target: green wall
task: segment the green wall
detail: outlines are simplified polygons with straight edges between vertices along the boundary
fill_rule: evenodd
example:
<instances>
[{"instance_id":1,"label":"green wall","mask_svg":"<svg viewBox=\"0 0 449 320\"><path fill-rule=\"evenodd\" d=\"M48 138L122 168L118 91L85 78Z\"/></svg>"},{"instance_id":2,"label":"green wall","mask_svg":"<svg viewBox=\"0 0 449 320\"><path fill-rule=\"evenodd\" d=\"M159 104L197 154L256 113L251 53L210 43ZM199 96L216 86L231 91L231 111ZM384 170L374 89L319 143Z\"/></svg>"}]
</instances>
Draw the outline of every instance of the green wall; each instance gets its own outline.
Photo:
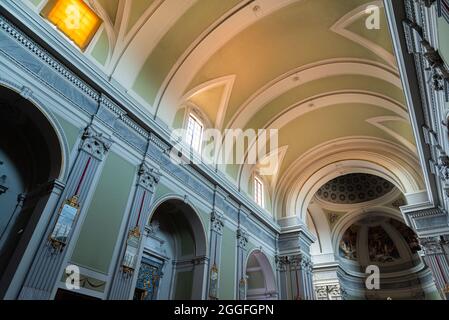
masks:
<instances>
[{"instance_id":1,"label":"green wall","mask_svg":"<svg viewBox=\"0 0 449 320\"><path fill-rule=\"evenodd\" d=\"M103 30L97 41L94 46L91 53L92 57L100 63L100 64L105 65L109 52L109 41L107 36L107 32L104 28Z\"/></svg>"},{"instance_id":2,"label":"green wall","mask_svg":"<svg viewBox=\"0 0 449 320\"><path fill-rule=\"evenodd\" d=\"M37 7L38 6L44 1L42 0L29 0L29 2L30 2L35 6Z\"/></svg>"},{"instance_id":3,"label":"green wall","mask_svg":"<svg viewBox=\"0 0 449 320\"><path fill-rule=\"evenodd\" d=\"M219 290L219 298L223 300L224 299L234 299L235 289L234 289L236 281L235 277L236 247L236 233L225 226L223 229L222 246L222 250L220 268L219 273L220 277Z\"/></svg>"},{"instance_id":4,"label":"green wall","mask_svg":"<svg viewBox=\"0 0 449 320\"><path fill-rule=\"evenodd\" d=\"M438 24L439 44L439 50L441 55L447 64L449 64L449 25L444 18L438 18Z\"/></svg>"},{"instance_id":5,"label":"green wall","mask_svg":"<svg viewBox=\"0 0 449 320\"><path fill-rule=\"evenodd\" d=\"M107 274L111 262L114 249L134 178L136 168L125 160L116 154L111 152L106 160L99 182L92 199L93 199L86 216L75 248L71 260L75 263L103 273Z\"/></svg>"},{"instance_id":6,"label":"green wall","mask_svg":"<svg viewBox=\"0 0 449 320\"><path fill-rule=\"evenodd\" d=\"M65 137L69 146L70 151L72 150L78 137L80 136L81 132L81 128L76 127L76 126L62 118L62 117L56 115L55 117L63 130L65 135Z\"/></svg>"}]
</instances>

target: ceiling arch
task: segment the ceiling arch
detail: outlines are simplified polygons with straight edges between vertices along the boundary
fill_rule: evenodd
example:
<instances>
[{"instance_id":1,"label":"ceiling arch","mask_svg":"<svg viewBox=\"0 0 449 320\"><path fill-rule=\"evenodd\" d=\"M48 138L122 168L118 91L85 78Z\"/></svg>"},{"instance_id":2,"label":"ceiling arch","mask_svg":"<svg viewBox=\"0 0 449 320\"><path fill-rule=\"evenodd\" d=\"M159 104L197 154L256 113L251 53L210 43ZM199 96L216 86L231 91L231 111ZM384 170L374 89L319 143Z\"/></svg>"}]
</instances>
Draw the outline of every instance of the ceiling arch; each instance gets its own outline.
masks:
<instances>
[{"instance_id":1,"label":"ceiling arch","mask_svg":"<svg viewBox=\"0 0 449 320\"><path fill-rule=\"evenodd\" d=\"M424 189L424 185L416 157L404 147L384 140L362 137L350 137L326 142L312 149L292 163L279 180L274 197L274 205L278 217L297 216L304 219L308 205L318 189L326 182L338 176L350 173L370 173L381 177L391 182L404 194L412 193Z\"/></svg>"},{"instance_id":2,"label":"ceiling arch","mask_svg":"<svg viewBox=\"0 0 449 320\"><path fill-rule=\"evenodd\" d=\"M240 128L245 127L246 123L263 107L277 97L296 87L300 86L313 81L340 75L368 75L388 82L399 88L402 86L399 77L395 71L384 66L384 65L367 60L359 59L332 59L330 60L322 61L297 68L292 70L259 89L236 111L229 123L228 128Z\"/></svg>"},{"instance_id":3,"label":"ceiling arch","mask_svg":"<svg viewBox=\"0 0 449 320\"><path fill-rule=\"evenodd\" d=\"M422 190L421 174L417 168L416 149L394 56L382 1L362 0L182 0L86 0L102 18L104 22L88 49L83 54L104 72L107 79L120 90L130 95L147 112L168 129L176 129L185 124L186 114L194 109L203 114L208 126L221 129L278 129L278 151L281 155L275 175L266 178L269 182L273 208L271 213L280 217L294 214L296 206L291 206L288 193L302 183L301 173L313 163L326 164L317 149L340 161L358 160L372 162L384 167L384 173L401 186L404 192ZM244 192L249 193L250 173L257 166L226 164L217 166ZM380 29L366 29L367 7L377 5L380 15ZM47 0L26 0L38 15ZM245 153L250 152L255 140L245 145ZM336 145L342 157L329 153ZM348 144L351 140L357 148L351 148Z\"/></svg>"}]
</instances>

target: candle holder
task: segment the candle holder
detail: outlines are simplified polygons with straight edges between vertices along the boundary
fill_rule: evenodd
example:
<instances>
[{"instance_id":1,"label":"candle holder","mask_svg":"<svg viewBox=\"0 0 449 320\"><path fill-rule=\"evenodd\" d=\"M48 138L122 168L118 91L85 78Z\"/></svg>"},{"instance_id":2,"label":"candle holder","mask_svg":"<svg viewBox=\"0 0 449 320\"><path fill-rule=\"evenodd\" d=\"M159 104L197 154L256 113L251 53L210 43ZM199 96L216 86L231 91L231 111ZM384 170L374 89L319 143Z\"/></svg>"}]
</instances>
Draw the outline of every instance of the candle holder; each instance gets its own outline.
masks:
<instances>
[{"instance_id":1,"label":"candle holder","mask_svg":"<svg viewBox=\"0 0 449 320\"><path fill-rule=\"evenodd\" d=\"M216 300L218 296L218 269L215 263L214 263L210 271L210 283L209 296L212 300Z\"/></svg>"}]
</instances>

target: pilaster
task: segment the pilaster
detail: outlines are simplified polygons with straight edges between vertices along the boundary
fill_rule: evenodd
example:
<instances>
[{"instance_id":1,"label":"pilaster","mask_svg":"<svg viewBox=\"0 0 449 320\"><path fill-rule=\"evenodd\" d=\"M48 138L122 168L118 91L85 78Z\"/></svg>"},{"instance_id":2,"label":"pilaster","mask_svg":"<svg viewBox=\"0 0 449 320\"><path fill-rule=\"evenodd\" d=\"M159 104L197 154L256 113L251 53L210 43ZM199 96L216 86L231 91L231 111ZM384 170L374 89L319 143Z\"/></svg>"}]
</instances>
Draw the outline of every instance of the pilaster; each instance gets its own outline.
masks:
<instances>
[{"instance_id":1,"label":"pilaster","mask_svg":"<svg viewBox=\"0 0 449 320\"><path fill-rule=\"evenodd\" d=\"M246 300L247 282L246 275L245 264L247 253L248 238L249 236L247 232L243 227L239 227L236 234L237 238L237 287L237 300Z\"/></svg>"},{"instance_id":2,"label":"pilaster","mask_svg":"<svg viewBox=\"0 0 449 320\"><path fill-rule=\"evenodd\" d=\"M155 188L160 179L160 174L158 170L151 167L144 161L138 171L137 185L135 191L133 201L129 215L126 232L123 236L121 243L121 247L112 282L108 298L112 300L125 300L129 298L133 291L132 285L133 279L137 274L139 269L142 254L137 254L134 259L135 268L131 269L125 266L123 261L127 245L128 237L131 233L138 234L139 237L138 252L141 252L142 243L142 239L144 235L144 230L149 218L150 211L149 209L151 205Z\"/></svg>"},{"instance_id":3,"label":"pilaster","mask_svg":"<svg viewBox=\"0 0 449 320\"><path fill-rule=\"evenodd\" d=\"M436 285L444 299L449 299L449 262L448 257L445 251L445 246L447 246L447 240L448 236L447 235L443 237L433 237L421 238L419 239L422 249L423 259L428 267L431 269Z\"/></svg>"},{"instance_id":4,"label":"pilaster","mask_svg":"<svg viewBox=\"0 0 449 320\"><path fill-rule=\"evenodd\" d=\"M276 258L277 270L280 281L280 291L281 299L290 300L313 300L315 297L313 282L313 264L310 255L310 247L314 240L314 236L308 231L305 225L299 222L296 226L285 227L279 237L278 242L279 253Z\"/></svg>"},{"instance_id":5,"label":"pilaster","mask_svg":"<svg viewBox=\"0 0 449 320\"><path fill-rule=\"evenodd\" d=\"M81 225L88 208L86 204L89 195L94 187L94 180L101 170L101 164L105 158L112 144L111 140L90 126L84 132L81 141L78 154L73 166L62 195L53 211L51 216L48 221L46 230L36 253L32 264L19 294L18 299L26 299L41 300L50 299L54 284L56 283L60 268L67 252L66 248L69 244L76 229ZM74 196L78 197L79 211L75 220L69 232L66 236L65 245L55 248L49 240L55 226L59 213L61 207L65 201L72 198Z\"/></svg>"},{"instance_id":6,"label":"pilaster","mask_svg":"<svg viewBox=\"0 0 449 320\"><path fill-rule=\"evenodd\" d=\"M208 298L214 300L219 298L218 294L219 290L219 276L220 272L219 268L221 261L221 254L222 238L224 223L224 218L222 214L215 210L213 210L211 214L211 222L210 245L210 263L208 285Z\"/></svg>"}]
</instances>

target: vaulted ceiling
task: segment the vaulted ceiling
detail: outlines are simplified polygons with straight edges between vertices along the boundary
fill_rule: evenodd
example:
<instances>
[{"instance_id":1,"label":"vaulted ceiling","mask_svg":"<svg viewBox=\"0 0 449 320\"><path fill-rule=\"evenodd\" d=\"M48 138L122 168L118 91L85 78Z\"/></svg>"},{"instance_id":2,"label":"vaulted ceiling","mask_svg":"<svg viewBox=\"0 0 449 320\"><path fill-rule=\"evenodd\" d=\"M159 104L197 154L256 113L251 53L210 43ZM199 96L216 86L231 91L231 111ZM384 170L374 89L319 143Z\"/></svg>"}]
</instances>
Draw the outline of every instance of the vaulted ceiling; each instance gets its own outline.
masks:
<instances>
[{"instance_id":1,"label":"vaulted ceiling","mask_svg":"<svg viewBox=\"0 0 449 320\"><path fill-rule=\"evenodd\" d=\"M399 150L413 159L416 152L413 133L409 121L382 1L351 0L97 0L89 0L91 5L103 19L104 23L85 52L86 57L105 73L116 81L152 115L173 129L182 126L186 103L195 104L204 114L212 126L221 130L228 128L279 128L279 151L282 161L276 173L266 179L270 182L269 211L286 211L284 206L278 206L277 201L285 202L286 192L292 188L295 176L300 174L297 162L321 145L351 139L364 139L381 143L394 154ZM240 165L228 165L222 169L244 190L250 192L247 169ZM380 6L380 29L368 29L364 24L369 15L365 11L369 4ZM30 0L33 9L39 12L46 0ZM355 158L364 159L369 150L361 145ZM419 168L415 170L414 175L420 176Z\"/></svg>"}]
</instances>

